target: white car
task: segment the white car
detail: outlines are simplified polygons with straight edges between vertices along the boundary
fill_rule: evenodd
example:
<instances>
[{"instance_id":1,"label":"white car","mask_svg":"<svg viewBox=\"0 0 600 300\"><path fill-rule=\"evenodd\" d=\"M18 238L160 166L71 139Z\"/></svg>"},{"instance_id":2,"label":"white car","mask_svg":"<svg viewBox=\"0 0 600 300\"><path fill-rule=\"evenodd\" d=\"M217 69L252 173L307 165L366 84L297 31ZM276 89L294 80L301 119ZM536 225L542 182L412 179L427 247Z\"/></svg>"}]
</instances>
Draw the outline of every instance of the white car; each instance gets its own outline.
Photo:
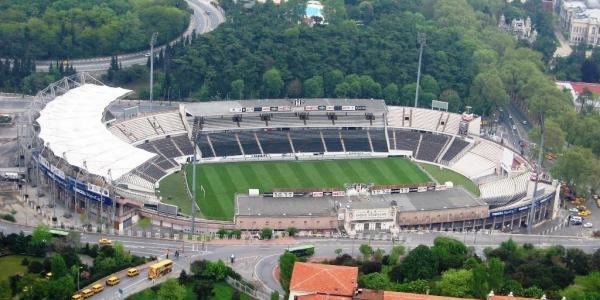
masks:
<instances>
[{"instance_id":1,"label":"white car","mask_svg":"<svg viewBox=\"0 0 600 300\"><path fill-rule=\"evenodd\" d=\"M592 228L593 226L593 224L589 222L587 223L586 223L582 226L585 228Z\"/></svg>"},{"instance_id":2,"label":"white car","mask_svg":"<svg viewBox=\"0 0 600 300\"><path fill-rule=\"evenodd\" d=\"M568 211L571 213L577 213L580 211L576 208L570 208Z\"/></svg>"}]
</instances>

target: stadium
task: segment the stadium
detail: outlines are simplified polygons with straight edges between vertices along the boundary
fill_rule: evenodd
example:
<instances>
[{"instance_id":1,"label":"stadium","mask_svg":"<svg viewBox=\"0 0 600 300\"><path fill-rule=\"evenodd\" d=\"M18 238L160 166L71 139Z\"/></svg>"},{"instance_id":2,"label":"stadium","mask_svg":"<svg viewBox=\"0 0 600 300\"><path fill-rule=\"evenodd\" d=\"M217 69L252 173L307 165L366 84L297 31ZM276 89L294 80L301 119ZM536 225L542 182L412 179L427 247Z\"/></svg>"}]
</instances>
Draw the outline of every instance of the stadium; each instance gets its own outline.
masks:
<instances>
[{"instance_id":1,"label":"stadium","mask_svg":"<svg viewBox=\"0 0 600 300\"><path fill-rule=\"evenodd\" d=\"M194 233L215 231L221 228L237 228L250 233L268 227L281 232L292 226L304 232L361 234L367 232L397 233L403 230L513 230L553 218L558 207L557 183L539 180L534 202L533 167L527 159L500 141L489 140L480 136L481 118L475 115L450 113L442 109L417 108L386 105L383 100L363 99L281 99L171 103L160 104L120 99L130 94L129 90L106 86L89 75L77 74L55 83L39 93L30 110L31 138L23 143L33 167L30 178L54 193L61 204L105 225L105 231L124 232L142 216L175 232L190 232L192 204L199 210Z\"/></svg>"}]
</instances>

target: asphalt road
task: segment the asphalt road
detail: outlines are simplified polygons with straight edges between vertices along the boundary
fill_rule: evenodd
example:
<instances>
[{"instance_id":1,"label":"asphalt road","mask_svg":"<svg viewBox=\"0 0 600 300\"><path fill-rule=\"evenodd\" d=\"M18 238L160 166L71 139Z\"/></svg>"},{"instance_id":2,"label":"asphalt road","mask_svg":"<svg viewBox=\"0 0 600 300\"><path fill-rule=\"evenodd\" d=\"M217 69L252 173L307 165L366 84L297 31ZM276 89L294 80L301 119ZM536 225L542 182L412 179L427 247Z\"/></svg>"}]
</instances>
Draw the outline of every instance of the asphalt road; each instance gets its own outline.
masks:
<instances>
[{"instance_id":1,"label":"asphalt road","mask_svg":"<svg viewBox=\"0 0 600 300\"><path fill-rule=\"evenodd\" d=\"M211 5L209 0L186 0L189 6L194 12L191 16L189 26L182 36L176 39L177 41L182 37L190 36L194 30L197 34L201 34L212 31L225 21L224 13L221 8ZM107 70L110 65L111 57L100 57L96 58L69 60L70 64L74 66L77 71L90 72ZM118 58L121 64L126 67L134 65L144 64L148 61L146 55L150 51L148 50L133 53L118 55ZM52 61L36 61L36 66L37 70L44 71L48 70L49 65ZM154 48L157 52L164 48L164 46ZM174 43L175 41L170 42Z\"/></svg>"},{"instance_id":2,"label":"asphalt road","mask_svg":"<svg viewBox=\"0 0 600 300\"><path fill-rule=\"evenodd\" d=\"M223 245L207 244L205 249L201 249L200 245L187 242L149 238L142 238L123 236L110 236L110 240L122 242L126 250L136 255L166 257L167 248L171 259L176 248L181 254L179 260L176 260L174 270L168 277L177 277L182 269L189 270L189 266L192 261L203 259L215 261L220 259L227 262L232 253L236 258L236 262L230 265L249 281L257 283L262 286L264 291L281 290L280 286L274 277L274 269L277 265L278 257L290 245L280 244L267 244L256 242L238 245ZM496 247L502 242L510 238L519 243L530 243L537 247L546 247L556 245L561 245L568 248L573 247L579 248L588 253L596 251L600 246L600 239L571 236L541 235L492 234L472 233L452 233L440 232L424 233L401 233L401 242L395 242L411 249L421 244L432 245L436 236L450 236L462 241L469 246L473 246L478 255L483 255L483 250L488 247ZM316 246L315 257L333 257L336 249L340 248L346 253L359 255L359 244L369 244L375 248L381 248L387 251L394 245L391 241L373 240L321 239L299 239L294 242L300 244L312 244ZM114 298L119 287L123 290L126 296L152 286L152 281L146 279L146 273L143 269L140 276L132 278L124 278L120 284L114 287L107 287L102 294L96 295L97 299ZM0 231L7 233L23 231L27 234L31 234L32 228L21 225L0 222ZM84 233L81 237L82 242L96 243L102 235L90 233Z\"/></svg>"}]
</instances>

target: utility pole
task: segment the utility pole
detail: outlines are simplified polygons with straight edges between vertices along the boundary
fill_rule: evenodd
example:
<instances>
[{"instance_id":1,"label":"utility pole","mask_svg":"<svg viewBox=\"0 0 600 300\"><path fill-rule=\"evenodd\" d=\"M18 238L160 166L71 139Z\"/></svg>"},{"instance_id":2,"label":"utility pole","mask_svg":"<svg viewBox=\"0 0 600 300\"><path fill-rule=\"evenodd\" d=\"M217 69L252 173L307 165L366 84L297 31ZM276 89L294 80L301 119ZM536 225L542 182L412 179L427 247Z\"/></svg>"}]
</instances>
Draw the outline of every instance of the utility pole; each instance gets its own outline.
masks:
<instances>
[{"instance_id":1,"label":"utility pole","mask_svg":"<svg viewBox=\"0 0 600 300\"><path fill-rule=\"evenodd\" d=\"M540 115L540 143L538 151L538 157L536 169L536 179L534 185L534 189L531 206L530 215L528 219L528 223L527 228L528 234L532 234L532 228L534 224L535 214L535 206L538 195L537 196L538 190L538 184L541 174L541 167L543 158L544 138L544 116L543 111Z\"/></svg>"},{"instance_id":2,"label":"utility pole","mask_svg":"<svg viewBox=\"0 0 600 300\"><path fill-rule=\"evenodd\" d=\"M151 103L153 99L153 73L154 49L154 45L156 42L157 37L158 33L156 32L155 31L152 35L150 42L150 87L149 98Z\"/></svg>"},{"instance_id":3,"label":"utility pole","mask_svg":"<svg viewBox=\"0 0 600 300\"><path fill-rule=\"evenodd\" d=\"M417 41L420 45L419 55L418 68L417 79L416 88L415 99L415 103L414 107L418 107L419 90L420 86L421 67L422 59L422 54L424 46L426 43L426 34L421 32L419 32L417 36Z\"/></svg>"},{"instance_id":4,"label":"utility pole","mask_svg":"<svg viewBox=\"0 0 600 300\"><path fill-rule=\"evenodd\" d=\"M193 140L194 151L192 165L193 169L192 170L192 182L193 180L192 187L192 198L191 202L192 208L192 221L191 226L192 238L195 232L195 201L197 196L196 185L196 177L197 147L196 142L197 140L198 128L194 128L195 132L194 133L194 142Z\"/></svg>"}]
</instances>

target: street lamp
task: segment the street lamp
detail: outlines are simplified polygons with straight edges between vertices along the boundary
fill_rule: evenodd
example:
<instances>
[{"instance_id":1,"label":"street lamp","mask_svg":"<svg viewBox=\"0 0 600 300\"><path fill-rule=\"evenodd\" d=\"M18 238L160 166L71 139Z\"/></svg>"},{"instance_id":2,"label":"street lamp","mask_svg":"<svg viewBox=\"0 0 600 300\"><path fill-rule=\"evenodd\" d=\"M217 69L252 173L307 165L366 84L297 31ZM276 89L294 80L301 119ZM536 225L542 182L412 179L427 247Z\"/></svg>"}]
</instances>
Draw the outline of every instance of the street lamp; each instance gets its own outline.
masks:
<instances>
[{"instance_id":1,"label":"street lamp","mask_svg":"<svg viewBox=\"0 0 600 300\"><path fill-rule=\"evenodd\" d=\"M418 105L419 90L420 84L421 69L422 55L423 50L424 46L426 43L426 34L421 32L419 32L417 36L417 41L420 45L419 56L418 69L416 87L415 99L415 103L414 107L417 107Z\"/></svg>"}]
</instances>

